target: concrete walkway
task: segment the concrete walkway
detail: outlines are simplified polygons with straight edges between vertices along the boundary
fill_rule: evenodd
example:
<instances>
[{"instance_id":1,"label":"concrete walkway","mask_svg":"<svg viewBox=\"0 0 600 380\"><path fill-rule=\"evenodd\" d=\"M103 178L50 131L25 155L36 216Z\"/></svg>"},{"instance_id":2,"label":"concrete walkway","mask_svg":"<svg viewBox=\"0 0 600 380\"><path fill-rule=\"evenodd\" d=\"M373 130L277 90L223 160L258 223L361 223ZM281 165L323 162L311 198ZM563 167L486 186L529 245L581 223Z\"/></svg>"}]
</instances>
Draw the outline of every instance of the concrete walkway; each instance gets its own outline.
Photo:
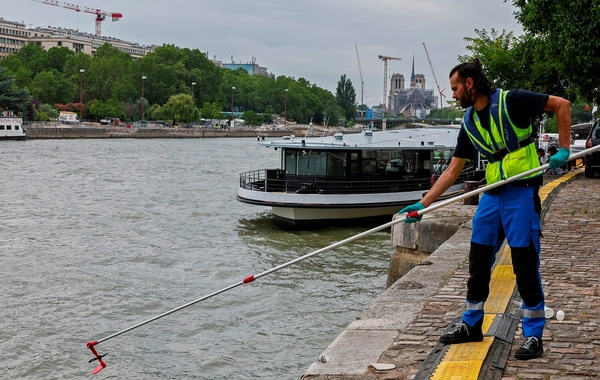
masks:
<instances>
[{"instance_id":1,"label":"concrete walkway","mask_svg":"<svg viewBox=\"0 0 600 380\"><path fill-rule=\"evenodd\" d=\"M600 331L600 302L598 302L600 282L600 198L600 179L586 179L578 172L571 180L554 186L545 203L541 270L547 305L556 311L564 310L566 317L563 321L549 320L544 338L545 355L541 358L521 363L513 359L514 350L522 343L521 328L504 331L509 337L506 352L502 354L503 360L486 360L490 372L483 371L478 377L457 373L435 378L462 379L587 379L600 378ZM431 255L425 265L419 265L389 288L340 335L304 374L304 379L429 379L436 363L445 354L436 342L452 320L460 316L464 303L468 273L467 255L471 233L468 223ZM518 314L520 302L518 294L514 293L506 311L507 315ZM560 178L547 176L546 181Z\"/></svg>"}]
</instances>

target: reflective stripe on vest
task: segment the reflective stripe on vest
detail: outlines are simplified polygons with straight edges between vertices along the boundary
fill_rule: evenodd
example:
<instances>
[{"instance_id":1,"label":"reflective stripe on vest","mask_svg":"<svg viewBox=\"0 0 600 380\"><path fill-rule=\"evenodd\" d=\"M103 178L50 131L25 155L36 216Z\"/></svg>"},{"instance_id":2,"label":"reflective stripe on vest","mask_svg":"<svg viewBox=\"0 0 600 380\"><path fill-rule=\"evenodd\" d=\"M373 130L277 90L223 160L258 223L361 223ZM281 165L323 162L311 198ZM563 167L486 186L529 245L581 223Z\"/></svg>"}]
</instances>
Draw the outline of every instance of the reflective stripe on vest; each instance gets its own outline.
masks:
<instances>
[{"instance_id":1,"label":"reflective stripe on vest","mask_svg":"<svg viewBox=\"0 0 600 380\"><path fill-rule=\"evenodd\" d=\"M473 107L468 108L463 119L462 125L470 139L479 152L489 161L486 170L486 179L488 184L494 183L539 166L539 161L534 144L530 144L522 148L519 147L519 141L525 140L530 137L532 129L531 125L525 129L516 127L512 121L508 113L506 99L508 92L497 88L493 93L489 94L489 107L490 111L489 124L489 129L482 126L479 118ZM492 156L495 152L505 148L508 153L501 160L497 160ZM529 178L539 175L538 172L524 178Z\"/></svg>"}]
</instances>

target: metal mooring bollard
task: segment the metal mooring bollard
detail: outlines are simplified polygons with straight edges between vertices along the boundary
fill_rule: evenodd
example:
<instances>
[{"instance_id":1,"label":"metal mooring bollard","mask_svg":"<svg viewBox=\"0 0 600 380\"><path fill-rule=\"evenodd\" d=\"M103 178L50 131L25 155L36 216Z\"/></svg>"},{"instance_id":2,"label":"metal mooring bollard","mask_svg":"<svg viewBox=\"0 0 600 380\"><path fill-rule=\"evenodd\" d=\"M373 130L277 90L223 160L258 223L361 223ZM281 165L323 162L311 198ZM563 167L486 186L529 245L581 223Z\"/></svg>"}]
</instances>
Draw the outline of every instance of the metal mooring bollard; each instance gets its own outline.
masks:
<instances>
[{"instance_id":1,"label":"metal mooring bollard","mask_svg":"<svg viewBox=\"0 0 600 380\"><path fill-rule=\"evenodd\" d=\"M479 181L465 181L464 184L464 192L466 193L471 191L477 189L479 185ZM477 194L470 197L464 199L464 205L478 205L479 201L479 194Z\"/></svg>"}]
</instances>

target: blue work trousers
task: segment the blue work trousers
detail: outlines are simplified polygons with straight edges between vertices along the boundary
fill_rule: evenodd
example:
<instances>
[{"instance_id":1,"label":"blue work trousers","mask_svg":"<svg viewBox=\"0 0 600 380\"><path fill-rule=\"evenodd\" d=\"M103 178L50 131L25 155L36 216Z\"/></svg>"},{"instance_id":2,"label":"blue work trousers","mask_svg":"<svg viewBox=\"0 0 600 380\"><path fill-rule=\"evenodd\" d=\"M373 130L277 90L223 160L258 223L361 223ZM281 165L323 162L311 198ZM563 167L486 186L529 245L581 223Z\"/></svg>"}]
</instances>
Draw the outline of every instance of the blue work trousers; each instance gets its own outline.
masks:
<instances>
[{"instance_id":1,"label":"blue work trousers","mask_svg":"<svg viewBox=\"0 0 600 380\"><path fill-rule=\"evenodd\" d=\"M541 338L545 324L544 309L544 297L539 270L540 237L541 233L538 187L521 187L508 184L493 193L483 194L473 220L473 229L471 243L468 287L467 292L467 309L463 316L463 321L472 326L484 316L483 306L489 294L489 284L492 266L497 251L505 237L509 245L518 289L522 299L523 331L525 337L535 336Z\"/></svg>"}]
</instances>

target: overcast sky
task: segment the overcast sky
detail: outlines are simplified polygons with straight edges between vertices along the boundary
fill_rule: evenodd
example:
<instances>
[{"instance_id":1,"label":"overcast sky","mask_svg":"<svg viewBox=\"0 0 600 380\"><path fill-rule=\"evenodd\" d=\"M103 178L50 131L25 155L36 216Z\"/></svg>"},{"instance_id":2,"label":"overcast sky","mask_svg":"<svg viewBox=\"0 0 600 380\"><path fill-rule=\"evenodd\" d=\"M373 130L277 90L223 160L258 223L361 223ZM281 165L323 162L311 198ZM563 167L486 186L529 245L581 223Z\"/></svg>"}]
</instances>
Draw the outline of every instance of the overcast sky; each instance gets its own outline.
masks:
<instances>
[{"instance_id":1,"label":"overcast sky","mask_svg":"<svg viewBox=\"0 0 600 380\"><path fill-rule=\"evenodd\" d=\"M364 83L363 101L370 106L382 103L383 94L383 62L378 59L378 55L400 57L402 61L388 61L388 78L394 73L402 73L409 81L413 55L415 60L415 72L425 74L427 88L435 88L435 83L422 43L426 44L439 83L447 97L451 97L448 81L448 72L457 62L458 55L467 53L464 37L475 37L474 29L491 29L513 31L519 36L523 30L515 20L511 3L498 0L210 0L68 0L73 4L101 9L105 11L122 13L123 17L119 22L103 21L102 35L147 45L173 44L177 46L197 49L225 62L250 62L254 56L257 63L276 75L302 78L334 92L341 75L345 74L353 82L359 103L361 96L360 76L355 43L358 47ZM0 16L7 20L22 22L29 27L50 26L76 29L94 34L95 16L45 4L31 0L3 0Z\"/></svg>"}]
</instances>

